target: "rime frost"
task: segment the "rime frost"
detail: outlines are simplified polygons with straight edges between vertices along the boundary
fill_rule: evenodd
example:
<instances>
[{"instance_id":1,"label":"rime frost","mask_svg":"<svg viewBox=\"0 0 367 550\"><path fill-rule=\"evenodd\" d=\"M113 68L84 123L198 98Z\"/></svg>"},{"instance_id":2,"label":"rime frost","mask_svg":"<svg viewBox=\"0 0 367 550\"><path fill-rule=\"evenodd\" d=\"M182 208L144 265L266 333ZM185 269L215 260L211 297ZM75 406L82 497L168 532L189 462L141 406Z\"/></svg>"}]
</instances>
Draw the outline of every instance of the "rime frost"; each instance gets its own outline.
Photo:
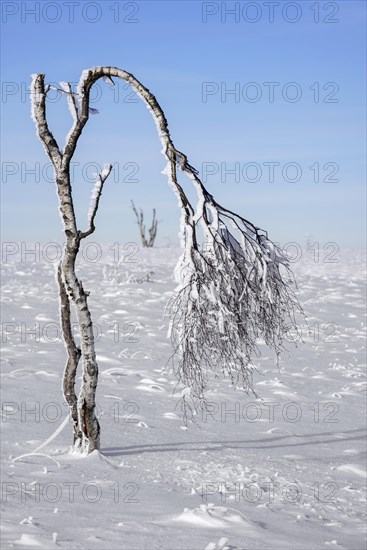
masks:
<instances>
[{"instance_id":1,"label":"rime frost","mask_svg":"<svg viewBox=\"0 0 367 550\"><path fill-rule=\"evenodd\" d=\"M92 225L94 216L95 216L98 205L98 201L100 197L102 190L104 182L107 178L112 168L112 164L105 164L102 172L98 175L91 194L90 203L88 213L88 221L89 225Z\"/></svg>"}]
</instances>

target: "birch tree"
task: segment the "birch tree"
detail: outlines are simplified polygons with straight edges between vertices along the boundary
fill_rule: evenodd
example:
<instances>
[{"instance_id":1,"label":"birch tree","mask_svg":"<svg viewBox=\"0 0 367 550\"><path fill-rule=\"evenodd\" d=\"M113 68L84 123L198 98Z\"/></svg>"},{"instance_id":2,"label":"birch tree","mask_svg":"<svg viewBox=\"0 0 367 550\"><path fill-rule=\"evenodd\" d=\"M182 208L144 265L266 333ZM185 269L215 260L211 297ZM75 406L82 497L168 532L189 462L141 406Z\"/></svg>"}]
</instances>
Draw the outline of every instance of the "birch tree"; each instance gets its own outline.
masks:
<instances>
[{"instance_id":1,"label":"birch tree","mask_svg":"<svg viewBox=\"0 0 367 550\"><path fill-rule=\"evenodd\" d=\"M151 226L148 231L149 237L146 236L146 229L144 221L144 214L141 208L139 213L135 206L133 201L131 201L133 211L136 217L142 243L143 248L148 248L153 247L157 235L158 221L156 218L156 211L157 210L153 209L153 216Z\"/></svg>"},{"instance_id":2,"label":"birch tree","mask_svg":"<svg viewBox=\"0 0 367 550\"><path fill-rule=\"evenodd\" d=\"M100 429L95 410L95 399L98 375L91 316L88 306L88 294L76 273L75 264L81 241L94 233L96 216L104 184L111 171L111 164L107 164L96 180L88 213L88 225L84 231L80 229L75 216L70 175L70 166L78 141L89 118L91 89L100 78L112 83L114 78L119 78L128 83L145 104L154 119L167 163L165 173L176 196L181 213L181 239L182 253L175 270L178 287L167 309L171 317L169 333L174 347L173 366L178 382L182 388L182 405L184 414L195 409L205 401L205 394L211 373L228 377L232 385L253 392L253 358L259 354L258 342L261 338L278 356L283 347L283 339L290 326L297 331L296 312L302 311L294 292L294 279L287 259L280 248L269 239L267 233L239 215L220 205L203 185L198 172L189 162L187 156L175 147L170 134L166 117L155 96L130 73L115 67L97 67L83 71L75 93L69 83L59 83L66 97L73 121L62 149L56 141L48 125L46 113L47 94L52 87L46 84L44 74L33 75L31 87L32 115L40 139L53 165L65 238L63 254L58 270L61 326L67 355L63 381L63 389L73 422L75 447L86 453L100 448ZM196 191L198 199L196 207L191 204L178 180L179 171L183 172L191 181ZM80 329L81 348L76 345L71 328L71 304L75 310ZM82 384L78 398L75 391L75 378L80 358L83 364ZM200 231L204 239L204 248L199 241Z\"/></svg>"}]
</instances>

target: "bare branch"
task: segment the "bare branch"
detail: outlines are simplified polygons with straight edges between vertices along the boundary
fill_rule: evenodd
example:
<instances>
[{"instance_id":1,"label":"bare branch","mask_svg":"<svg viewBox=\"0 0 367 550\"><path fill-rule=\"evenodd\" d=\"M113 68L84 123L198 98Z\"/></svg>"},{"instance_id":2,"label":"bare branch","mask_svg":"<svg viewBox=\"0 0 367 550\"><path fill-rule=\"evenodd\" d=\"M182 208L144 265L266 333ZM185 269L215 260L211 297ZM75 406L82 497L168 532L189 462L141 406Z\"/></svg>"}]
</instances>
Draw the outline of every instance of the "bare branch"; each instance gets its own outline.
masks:
<instances>
[{"instance_id":1,"label":"bare branch","mask_svg":"<svg viewBox=\"0 0 367 550\"><path fill-rule=\"evenodd\" d=\"M31 92L31 107L32 119L34 120L36 127L38 136L55 168L59 168L61 161L61 154L57 143L53 135L50 131L47 123L46 114L46 94L44 84L45 74L36 74L32 75Z\"/></svg>"},{"instance_id":2,"label":"bare branch","mask_svg":"<svg viewBox=\"0 0 367 550\"><path fill-rule=\"evenodd\" d=\"M79 112L77 102L77 94L73 93L72 91L71 84L68 82L60 82L61 90L62 92L66 94L68 105L73 119L75 123L78 121L79 117Z\"/></svg>"},{"instance_id":3,"label":"bare branch","mask_svg":"<svg viewBox=\"0 0 367 550\"><path fill-rule=\"evenodd\" d=\"M156 218L156 211L157 210L153 209L153 218L151 228L149 229L149 233L150 237L148 242L148 246L153 248L157 233L158 221Z\"/></svg>"},{"instance_id":4,"label":"bare branch","mask_svg":"<svg viewBox=\"0 0 367 550\"><path fill-rule=\"evenodd\" d=\"M65 231L76 234L77 230L75 215L71 193L70 174L68 170L63 169L62 162L64 157L60 152L58 145L48 126L46 118L46 94L44 84L44 74L32 75L31 93L32 113L32 117L35 123L39 138L43 144L47 154L53 164L55 171L58 196L59 196L60 209Z\"/></svg>"},{"instance_id":5,"label":"bare branch","mask_svg":"<svg viewBox=\"0 0 367 550\"><path fill-rule=\"evenodd\" d=\"M102 172L98 176L96 182L92 191L91 200L88 214L89 226L88 230L80 233L80 239L87 237L95 231L95 227L94 222L103 188L105 182L111 172L112 168L112 164L107 164Z\"/></svg>"},{"instance_id":6,"label":"bare branch","mask_svg":"<svg viewBox=\"0 0 367 550\"><path fill-rule=\"evenodd\" d=\"M77 142L87 121L88 121L90 108L89 103L90 91L93 85L98 79L115 77L120 78L130 83L133 88L149 109L157 126L158 131L163 147L163 151L168 161L166 169L166 173L173 188L178 198L183 214L182 223L183 239L196 249L197 246L194 223L194 210L178 181L176 166L179 158L186 159L185 169L198 173L187 162L186 156L176 150L171 139L166 118L154 95L146 88L131 74L115 67L97 67L83 71L77 88L77 92L80 104L79 119L73 125L68 135L63 156L63 166L67 168L74 153Z\"/></svg>"},{"instance_id":7,"label":"bare branch","mask_svg":"<svg viewBox=\"0 0 367 550\"><path fill-rule=\"evenodd\" d=\"M146 238L145 229L144 218L144 214L141 208L139 214L137 210L132 200L131 199L132 208L135 214L140 233L141 238L143 247L149 248L154 246L154 244L157 232L157 227L158 223L156 219L156 212L153 208L153 217L152 224L149 230L149 239Z\"/></svg>"}]
</instances>

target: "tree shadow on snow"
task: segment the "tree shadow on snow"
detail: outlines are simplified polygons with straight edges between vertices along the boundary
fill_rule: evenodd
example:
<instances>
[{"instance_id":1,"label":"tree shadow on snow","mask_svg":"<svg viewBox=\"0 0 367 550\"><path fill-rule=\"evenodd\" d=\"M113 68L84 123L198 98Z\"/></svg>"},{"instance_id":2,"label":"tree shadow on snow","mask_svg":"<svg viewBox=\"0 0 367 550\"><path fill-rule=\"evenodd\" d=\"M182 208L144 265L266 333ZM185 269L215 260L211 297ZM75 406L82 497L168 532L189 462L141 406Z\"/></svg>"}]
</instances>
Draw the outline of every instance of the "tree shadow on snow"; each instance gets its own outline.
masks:
<instances>
[{"instance_id":1,"label":"tree shadow on snow","mask_svg":"<svg viewBox=\"0 0 367 550\"><path fill-rule=\"evenodd\" d=\"M146 453L153 453L185 451L198 451L217 452L226 449L242 449L246 450L257 449L292 448L306 446L311 447L315 445L328 445L345 441L364 440L365 436L365 429L354 429L347 432L341 431L306 434L299 435L293 434L289 434L269 437L253 440L230 440L214 441L192 442L169 442L158 444L154 444L134 445L122 447L109 447L102 449L101 453L107 456L117 456L132 455ZM310 437L315 439L310 441ZM293 441L298 439L301 441Z\"/></svg>"}]
</instances>

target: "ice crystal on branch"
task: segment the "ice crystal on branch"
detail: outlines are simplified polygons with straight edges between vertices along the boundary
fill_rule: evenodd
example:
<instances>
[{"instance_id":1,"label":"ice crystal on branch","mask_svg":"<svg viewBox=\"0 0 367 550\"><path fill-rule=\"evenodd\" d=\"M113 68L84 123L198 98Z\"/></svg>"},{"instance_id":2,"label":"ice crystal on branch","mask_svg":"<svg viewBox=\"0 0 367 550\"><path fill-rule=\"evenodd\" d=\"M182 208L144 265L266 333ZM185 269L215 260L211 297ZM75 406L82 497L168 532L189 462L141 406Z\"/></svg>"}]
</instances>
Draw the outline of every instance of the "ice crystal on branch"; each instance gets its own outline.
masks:
<instances>
[{"instance_id":1,"label":"ice crystal on branch","mask_svg":"<svg viewBox=\"0 0 367 550\"><path fill-rule=\"evenodd\" d=\"M183 394L181 404L185 415L205 402L205 392L211 375L223 374L234 387L255 393L253 387L253 360L260 355L258 344L262 340L275 352L277 360L283 347L283 339L290 325L297 330L296 314L302 311L294 292L295 283L287 258L279 247L270 241L265 233L241 217L225 209L208 196L203 201L203 215L199 221L205 237L204 247L189 246L176 269L176 275L180 283L176 294L169 304L168 310L172 318L170 334L178 359L173 359L174 370L180 385L191 389L190 394Z\"/></svg>"}]
</instances>

